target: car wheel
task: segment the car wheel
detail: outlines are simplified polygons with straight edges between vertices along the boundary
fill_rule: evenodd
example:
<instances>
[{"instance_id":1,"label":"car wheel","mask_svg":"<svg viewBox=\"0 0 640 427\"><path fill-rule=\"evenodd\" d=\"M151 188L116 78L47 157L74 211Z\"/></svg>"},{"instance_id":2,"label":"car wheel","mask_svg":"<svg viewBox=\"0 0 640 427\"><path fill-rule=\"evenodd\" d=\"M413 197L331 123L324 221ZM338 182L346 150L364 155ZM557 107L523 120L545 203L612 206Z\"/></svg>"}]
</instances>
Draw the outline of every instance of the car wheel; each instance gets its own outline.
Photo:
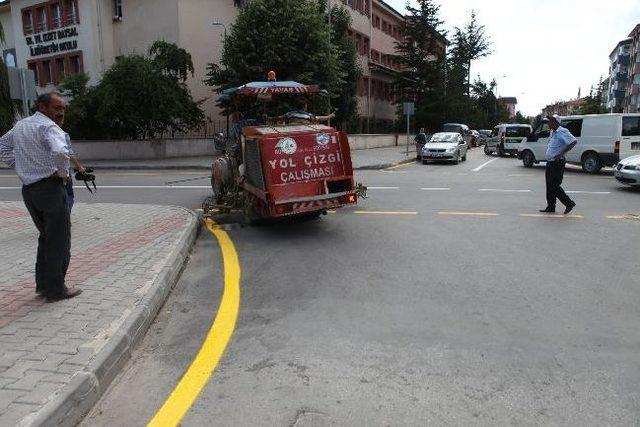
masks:
<instances>
[{"instance_id":1,"label":"car wheel","mask_svg":"<svg viewBox=\"0 0 640 427\"><path fill-rule=\"evenodd\" d=\"M535 159L532 152L528 150L527 150L522 153L522 157L523 165L528 168L534 167L533 166Z\"/></svg>"},{"instance_id":2,"label":"car wheel","mask_svg":"<svg viewBox=\"0 0 640 427\"><path fill-rule=\"evenodd\" d=\"M585 172L592 174L598 173L602 167L602 163L599 156L596 153L590 152L583 157L582 162L582 167Z\"/></svg>"},{"instance_id":3,"label":"car wheel","mask_svg":"<svg viewBox=\"0 0 640 427\"><path fill-rule=\"evenodd\" d=\"M458 153L456 158L453 162L454 166L455 165L459 164L460 160L460 153Z\"/></svg>"},{"instance_id":4,"label":"car wheel","mask_svg":"<svg viewBox=\"0 0 640 427\"><path fill-rule=\"evenodd\" d=\"M462 157L462 161L466 161L467 159L467 153L464 153L466 154Z\"/></svg>"},{"instance_id":5,"label":"car wheel","mask_svg":"<svg viewBox=\"0 0 640 427\"><path fill-rule=\"evenodd\" d=\"M485 145L484 147L484 151L485 155L491 155L491 151L489 149L488 145Z\"/></svg>"},{"instance_id":6,"label":"car wheel","mask_svg":"<svg viewBox=\"0 0 640 427\"><path fill-rule=\"evenodd\" d=\"M422 160L422 164L425 165L429 164L428 163L428 160L423 158Z\"/></svg>"}]
</instances>

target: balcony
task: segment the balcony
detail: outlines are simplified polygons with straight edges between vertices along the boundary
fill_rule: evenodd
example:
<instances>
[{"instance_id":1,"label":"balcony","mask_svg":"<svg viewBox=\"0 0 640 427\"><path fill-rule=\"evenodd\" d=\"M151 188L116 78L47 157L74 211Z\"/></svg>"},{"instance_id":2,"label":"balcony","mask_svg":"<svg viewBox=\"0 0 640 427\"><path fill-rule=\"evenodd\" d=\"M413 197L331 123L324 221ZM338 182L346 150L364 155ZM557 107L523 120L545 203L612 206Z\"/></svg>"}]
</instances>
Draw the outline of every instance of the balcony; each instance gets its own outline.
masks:
<instances>
[{"instance_id":1,"label":"balcony","mask_svg":"<svg viewBox=\"0 0 640 427\"><path fill-rule=\"evenodd\" d=\"M623 82L627 82L629 77L629 74L625 72L617 72L615 78L618 81Z\"/></svg>"},{"instance_id":2,"label":"balcony","mask_svg":"<svg viewBox=\"0 0 640 427\"><path fill-rule=\"evenodd\" d=\"M630 63L630 54L621 54L623 55L619 55L616 61L617 61L617 63L624 66L628 66Z\"/></svg>"}]
</instances>

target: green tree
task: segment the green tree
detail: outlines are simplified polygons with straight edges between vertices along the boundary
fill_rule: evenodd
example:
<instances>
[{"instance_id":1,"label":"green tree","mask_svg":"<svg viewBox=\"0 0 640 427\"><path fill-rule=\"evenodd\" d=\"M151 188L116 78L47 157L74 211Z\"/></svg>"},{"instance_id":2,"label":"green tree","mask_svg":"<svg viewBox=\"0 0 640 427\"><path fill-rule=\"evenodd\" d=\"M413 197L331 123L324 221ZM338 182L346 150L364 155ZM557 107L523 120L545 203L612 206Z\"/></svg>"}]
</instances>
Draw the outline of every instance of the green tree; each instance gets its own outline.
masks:
<instances>
[{"instance_id":1,"label":"green tree","mask_svg":"<svg viewBox=\"0 0 640 427\"><path fill-rule=\"evenodd\" d=\"M470 94L471 84L471 65L472 61L485 57L491 54L491 44L486 32L485 26L478 23L475 10L472 10L469 21L462 30L456 27L456 34L460 34L459 47L459 54L462 59L466 60L467 78L467 93Z\"/></svg>"},{"instance_id":2,"label":"green tree","mask_svg":"<svg viewBox=\"0 0 640 427\"><path fill-rule=\"evenodd\" d=\"M602 101L604 89L603 81L601 77L598 83L595 87L591 87L589 95L584 98L582 104L579 109L579 114L600 114L607 113L607 110Z\"/></svg>"},{"instance_id":3,"label":"green tree","mask_svg":"<svg viewBox=\"0 0 640 427\"><path fill-rule=\"evenodd\" d=\"M158 40L151 45L149 53L153 59L154 66L158 69L163 71L174 78L183 82L186 81L189 75L194 76L194 68L191 55L185 49L181 48L174 44L166 42L162 40Z\"/></svg>"},{"instance_id":4,"label":"green tree","mask_svg":"<svg viewBox=\"0 0 640 427\"><path fill-rule=\"evenodd\" d=\"M293 80L306 84L317 84L328 92L333 100L337 98L347 75L341 66L339 48L332 43L332 28L327 19L326 6L323 2L313 2L294 0L256 0L250 2L241 10L224 43L220 64L208 64L205 83L211 86L219 93L228 88L235 87L251 81L264 81L269 70L275 71L279 80Z\"/></svg>"},{"instance_id":5,"label":"green tree","mask_svg":"<svg viewBox=\"0 0 640 427\"><path fill-rule=\"evenodd\" d=\"M349 123L357 122L357 102L356 98L357 90L357 85L362 73L358 61L357 52L351 38L348 34L348 30L351 24L351 17L345 8L338 6L333 6L329 16L332 28L332 42L337 50L339 66L344 74L338 85L337 95L333 104L336 109L336 122L340 128L346 129Z\"/></svg>"},{"instance_id":6,"label":"green tree","mask_svg":"<svg viewBox=\"0 0 640 427\"><path fill-rule=\"evenodd\" d=\"M194 102L184 81L187 75L181 71L189 70L190 56L185 56L181 50L162 45L162 49L150 50L152 56L131 55L119 57L111 68L105 72L100 82L94 87L88 87L88 75L72 76L64 80L61 85L63 92L73 97L69 104L67 116L67 127L72 137L89 139L106 138L125 138L136 139L157 138L168 132L186 131L197 128L204 122L204 115L196 102ZM178 58L169 58L171 52L178 54Z\"/></svg>"},{"instance_id":7,"label":"green tree","mask_svg":"<svg viewBox=\"0 0 640 427\"><path fill-rule=\"evenodd\" d=\"M521 124L531 124L532 122L532 118L530 117L525 116L519 111L517 111L515 117L515 122Z\"/></svg>"},{"instance_id":8,"label":"green tree","mask_svg":"<svg viewBox=\"0 0 640 427\"><path fill-rule=\"evenodd\" d=\"M438 35L447 36L442 28L443 22L439 16L440 7L432 0L417 0L417 8L408 4L406 8L408 13L405 20L400 24L400 30L404 37L396 43L396 60L402 68L397 77L395 83L397 94L403 102L411 101L416 103L415 121L420 127L424 127L432 131L438 131L445 119L445 55L440 51Z\"/></svg>"},{"instance_id":9,"label":"green tree","mask_svg":"<svg viewBox=\"0 0 640 427\"><path fill-rule=\"evenodd\" d=\"M467 122L472 128L479 129L493 128L497 124L509 121L509 113L503 101L496 99L494 91L496 82L493 81L488 84L477 77L471 87L471 96L469 100L469 105L470 113L468 117Z\"/></svg>"}]
</instances>

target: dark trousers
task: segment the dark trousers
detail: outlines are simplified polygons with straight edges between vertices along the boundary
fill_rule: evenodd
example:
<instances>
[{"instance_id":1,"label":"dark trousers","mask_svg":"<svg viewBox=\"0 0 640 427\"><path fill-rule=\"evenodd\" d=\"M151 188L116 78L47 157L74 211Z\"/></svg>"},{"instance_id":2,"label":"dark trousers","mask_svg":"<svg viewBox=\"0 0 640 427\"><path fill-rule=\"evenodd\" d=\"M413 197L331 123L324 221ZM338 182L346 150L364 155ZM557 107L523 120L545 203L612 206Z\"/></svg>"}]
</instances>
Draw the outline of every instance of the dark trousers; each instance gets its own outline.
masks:
<instances>
[{"instance_id":1,"label":"dark trousers","mask_svg":"<svg viewBox=\"0 0 640 427\"><path fill-rule=\"evenodd\" d=\"M56 296L66 292L65 279L70 259L70 218L66 188L61 178L48 178L22 188L23 199L35 225L39 232L36 268L36 292L40 293L45 296Z\"/></svg>"},{"instance_id":2,"label":"dark trousers","mask_svg":"<svg viewBox=\"0 0 640 427\"><path fill-rule=\"evenodd\" d=\"M547 207L550 208L555 209L556 205L556 199L560 200L566 207L574 203L564 191L561 186L563 180L563 176L565 168L565 160L547 161L545 174L546 182L546 189Z\"/></svg>"}]
</instances>

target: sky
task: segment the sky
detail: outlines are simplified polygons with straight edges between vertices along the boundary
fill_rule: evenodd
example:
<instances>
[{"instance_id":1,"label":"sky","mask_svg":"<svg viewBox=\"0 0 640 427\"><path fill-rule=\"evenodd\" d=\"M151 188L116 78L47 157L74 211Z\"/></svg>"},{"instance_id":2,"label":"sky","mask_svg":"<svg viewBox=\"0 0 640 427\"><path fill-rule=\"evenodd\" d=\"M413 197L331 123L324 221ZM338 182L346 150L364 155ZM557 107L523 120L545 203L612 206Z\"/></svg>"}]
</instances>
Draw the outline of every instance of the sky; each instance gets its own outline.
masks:
<instances>
[{"instance_id":1,"label":"sky","mask_svg":"<svg viewBox=\"0 0 640 427\"><path fill-rule=\"evenodd\" d=\"M537 115L543 107L556 101L576 98L580 87L583 96L588 94L591 86L597 84L600 76L607 77L609 64L608 56L619 41L625 38L640 21L640 0L435 0L440 6L441 19L445 21L444 28L448 30L465 25L472 9L476 10L480 23L486 26L486 32L492 43L492 55L472 63L472 78L479 74L483 80L489 81L496 77L499 96L515 96L518 100L517 109L528 115ZM387 3L404 13L407 0L386 0Z\"/></svg>"}]
</instances>

